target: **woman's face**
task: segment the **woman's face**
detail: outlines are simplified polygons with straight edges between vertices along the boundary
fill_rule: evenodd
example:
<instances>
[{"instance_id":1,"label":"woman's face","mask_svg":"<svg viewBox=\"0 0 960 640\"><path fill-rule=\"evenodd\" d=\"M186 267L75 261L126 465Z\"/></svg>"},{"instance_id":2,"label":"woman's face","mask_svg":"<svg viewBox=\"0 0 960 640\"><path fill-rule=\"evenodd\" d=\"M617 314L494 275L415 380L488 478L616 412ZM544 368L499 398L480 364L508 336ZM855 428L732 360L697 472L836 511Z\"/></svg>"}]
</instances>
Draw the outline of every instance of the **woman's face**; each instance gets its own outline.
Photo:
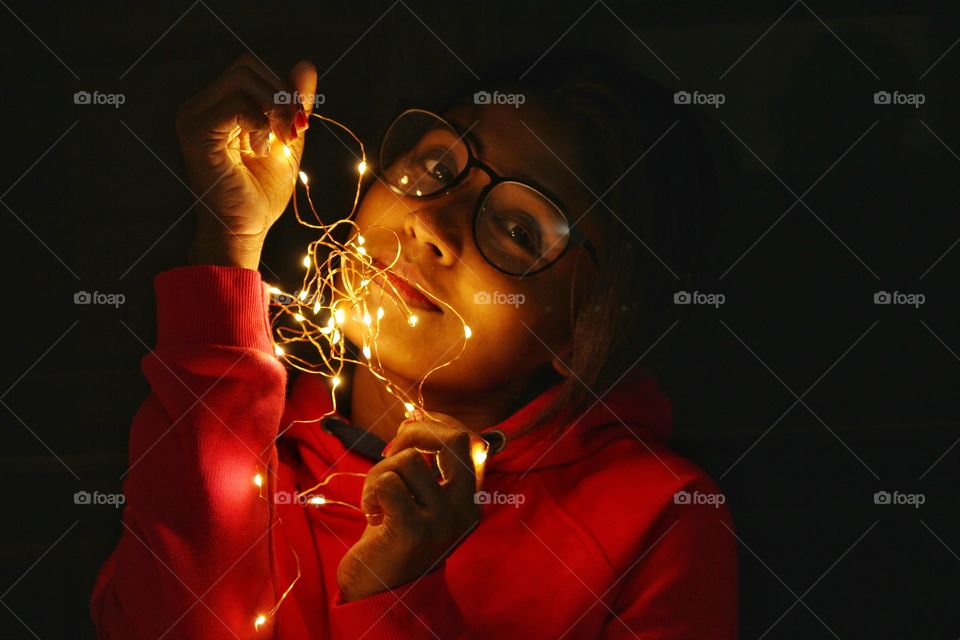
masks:
<instances>
[{"instance_id":1,"label":"woman's face","mask_svg":"<svg viewBox=\"0 0 960 640\"><path fill-rule=\"evenodd\" d=\"M566 362L571 343L571 304L579 301L585 288L591 286L597 272L586 249L574 244L558 261L544 271L521 278L507 275L492 267L479 252L473 238L472 217L479 193L490 181L484 172L476 168L447 194L424 198L399 196L379 180L368 188L355 219L369 255L388 265L394 261L399 238L400 257L393 268L454 308L464 320L442 305L432 310L407 306L418 319L412 328L402 308L376 282L369 284L367 303L372 315L379 306L385 309L376 346L384 369L412 382L457 355L464 340L464 322L472 333L459 359L429 376L427 387L455 392L473 392L517 384L518 380L529 379L558 353ZM474 153L499 175L537 184L556 196L560 204L598 251L603 251L593 211L577 221L595 203L571 171L583 174L565 123L542 104L529 100L518 108L508 105L461 106L444 115L475 139ZM356 345L362 345L364 328L357 319L346 318L344 333Z\"/></svg>"}]
</instances>

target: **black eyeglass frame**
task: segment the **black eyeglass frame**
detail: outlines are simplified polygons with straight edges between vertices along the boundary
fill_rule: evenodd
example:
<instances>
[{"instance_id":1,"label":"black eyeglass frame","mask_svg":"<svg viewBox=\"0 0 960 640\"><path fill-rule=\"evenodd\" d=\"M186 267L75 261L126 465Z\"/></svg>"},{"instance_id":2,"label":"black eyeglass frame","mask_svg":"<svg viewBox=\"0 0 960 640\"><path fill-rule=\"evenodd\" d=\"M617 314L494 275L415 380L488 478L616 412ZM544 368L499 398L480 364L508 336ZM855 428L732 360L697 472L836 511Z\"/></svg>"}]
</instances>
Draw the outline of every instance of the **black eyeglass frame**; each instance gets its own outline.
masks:
<instances>
[{"instance_id":1,"label":"black eyeglass frame","mask_svg":"<svg viewBox=\"0 0 960 640\"><path fill-rule=\"evenodd\" d=\"M489 176L490 182L479 192L474 208L471 225L474 243L479 253L490 266L502 273L519 278L526 277L540 273L554 265L564 257L572 245L582 246L587 251L594 263L599 264L595 248L583 232L571 222L566 209L558 204L558 199L542 188L520 179L498 175L492 168L477 157L467 137L467 131L436 113L424 109L412 108L403 111L394 118L384 134L380 144L378 176L393 192L400 196L424 199L447 195L467 178L475 166ZM535 270L528 270L519 274L505 270L493 263L485 253L478 240L478 225L481 210L489 194L497 186L504 183L515 183L532 190L547 200L564 218L567 223L569 236L565 246L558 255L546 264ZM437 191L420 195L412 194L392 184L384 175L386 167L383 156L384 143L400 119L412 113L419 113L431 116L457 133L467 152L467 160L464 167L452 181Z\"/></svg>"}]
</instances>

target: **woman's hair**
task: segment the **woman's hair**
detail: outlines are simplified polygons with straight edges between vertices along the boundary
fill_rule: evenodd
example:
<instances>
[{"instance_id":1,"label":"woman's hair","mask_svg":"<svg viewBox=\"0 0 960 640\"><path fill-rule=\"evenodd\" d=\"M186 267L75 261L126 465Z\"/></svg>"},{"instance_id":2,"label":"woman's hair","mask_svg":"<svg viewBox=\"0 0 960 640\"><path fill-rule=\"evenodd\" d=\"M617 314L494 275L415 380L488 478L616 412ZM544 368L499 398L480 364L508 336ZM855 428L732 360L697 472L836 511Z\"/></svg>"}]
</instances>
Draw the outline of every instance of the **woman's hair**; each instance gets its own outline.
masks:
<instances>
[{"instance_id":1,"label":"woman's hair","mask_svg":"<svg viewBox=\"0 0 960 640\"><path fill-rule=\"evenodd\" d=\"M572 125L570 130L583 172L570 180L582 180L599 200L591 213L602 221L602 247L598 250L599 276L571 311L573 350L566 363L573 374L566 377L554 402L524 430L534 429L559 413L571 419L586 410L624 377L659 374L669 340L662 337L685 306L674 304L673 293L692 288L702 245L712 229L716 199L716 176L699 117L688 105L676 105L672 92L616 60L580 53L564 55L551 54L518 82L516 61L500 64L481 76L484 84L457 88L440 106L445 109L474 99L475 91L521 92L529 99L534 96ZM548 367L529 389L528 399L562 379Z\"/></svg>"}]
</instances>

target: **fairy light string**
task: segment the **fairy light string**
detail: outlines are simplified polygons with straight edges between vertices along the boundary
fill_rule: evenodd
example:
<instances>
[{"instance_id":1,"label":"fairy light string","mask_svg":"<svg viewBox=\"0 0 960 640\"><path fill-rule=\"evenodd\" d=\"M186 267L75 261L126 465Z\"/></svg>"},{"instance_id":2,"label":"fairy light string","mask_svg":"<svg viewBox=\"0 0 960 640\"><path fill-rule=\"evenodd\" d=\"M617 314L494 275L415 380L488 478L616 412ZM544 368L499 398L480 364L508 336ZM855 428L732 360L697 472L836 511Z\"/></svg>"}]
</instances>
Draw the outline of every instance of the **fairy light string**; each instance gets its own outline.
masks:
<instances>
[{"instance_id":1,"label":"fairy light string","mask_svg":"<svg viewBox=\"0 0 960 640\"><path fill-rule=\"evenodd\" d=\"M452 306L391 269L400 258L400 239L396 232L381 226L371 227L366 231L381 230L392 236L394 246L393 259L383 267L377 265L365 246L367 240L353 219L358 209L364 178L371 172L363 142L351 129L330 117L312 112L312 117L339 128L357 144L360 154L356 168L357 178L350 212L326 224L318 212L310 193L311 181L305 171L299 170L294 182L293 208L298 224L318 231L318 237L309 243L301 260L304 273L300 287L293 293L286 292L279 286L271 286L271 325L273 329L275 355L289 366L308 374L321 375L329 380L331 409L317 419L295 421L279 432L260 456L264 460L277 439L296 424L318 423L337 412L336 390L343 384L343 368L349 364L367 368L390 394L403 403L408 418L416 413L431 416L424 406L423 387L429 376L459 359L473 333L461 315ZM417 328L419 318L407 305L391 278L404 282L437 305L452 313L464 327L459 352L429 369L419 380L412 396L388 380L381 361L378 340L382 320L389 314L400 315L412 331ZM347 508L363 512L359 505L334 499L316 492L338 477L366 477L365 473L333 472L326 474L311 487L297 493L294 502L315 507ZM279 596L271 610L254 615L253 626L257 632L272 618L302 575L299 556L290 545L296 564L296 575ZM269 479L277 476L275 469L258 467L253 474L253 485L261 499L270 504ZM361 328L360 358L353 357L346 343L344 328L348 318ZM479 479L489 446L480 442L473 446L471 453ZM309 210L303 213L299 204L297 181L302 189ZM292 164L295 160L290 148L283 144L283 154ZM380 288L376 303L372 304L373 283ZM316 355L310 359L303 356L304 352ZM346 234L347 241L336 240Z\"/></svg>"}]
</instances>

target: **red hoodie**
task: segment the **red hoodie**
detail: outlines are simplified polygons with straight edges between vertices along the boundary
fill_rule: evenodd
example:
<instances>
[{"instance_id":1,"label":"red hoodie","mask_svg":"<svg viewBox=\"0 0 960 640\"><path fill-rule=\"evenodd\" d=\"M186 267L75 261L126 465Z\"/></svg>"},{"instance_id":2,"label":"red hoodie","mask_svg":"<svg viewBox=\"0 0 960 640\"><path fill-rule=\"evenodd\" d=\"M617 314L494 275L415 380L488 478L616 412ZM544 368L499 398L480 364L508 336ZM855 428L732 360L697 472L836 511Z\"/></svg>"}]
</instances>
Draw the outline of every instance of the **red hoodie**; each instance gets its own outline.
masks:
<instances>
[{"instance_id":1,"label":"red hoodie","mask_svg":"<svg viewBox=\"0 0 960 640\"><path fill-rule=\"evenodd\" d=\"M267 312L269 295L256 270L203 266L175 269L157 276L158 334L157 347L141 364L152 390L132 424L122 537L98 575L89 606L101 639L123 640L172 638L240 639L552 638L735 639L737 616L736 544L724 498L705 473L664 446L671 424L671 407L652 378L625 379L575 423L553 423L512 439L516 430L550 402L558 387L549 389L494 428L507 434L506 447L486 461L483 489L490 497L479 526L433 571L400 587L348 603L341 602L336 581L337 563L367 525L361 513L338 505L313 506L269 498L310 488L332 471L365 472L375 463L351 450L318 422L290 424L321 417L331 410L329 387L317 376L302 375L285 399L285 369L274 355ZM358 504L363 478L339 475L323 488L325 498ZM302 575L274 615L256 630L256 616L270 611L298 572ZM264 480L259 490L252 480L259 469Z\"/></svg>"}]
</instances>

